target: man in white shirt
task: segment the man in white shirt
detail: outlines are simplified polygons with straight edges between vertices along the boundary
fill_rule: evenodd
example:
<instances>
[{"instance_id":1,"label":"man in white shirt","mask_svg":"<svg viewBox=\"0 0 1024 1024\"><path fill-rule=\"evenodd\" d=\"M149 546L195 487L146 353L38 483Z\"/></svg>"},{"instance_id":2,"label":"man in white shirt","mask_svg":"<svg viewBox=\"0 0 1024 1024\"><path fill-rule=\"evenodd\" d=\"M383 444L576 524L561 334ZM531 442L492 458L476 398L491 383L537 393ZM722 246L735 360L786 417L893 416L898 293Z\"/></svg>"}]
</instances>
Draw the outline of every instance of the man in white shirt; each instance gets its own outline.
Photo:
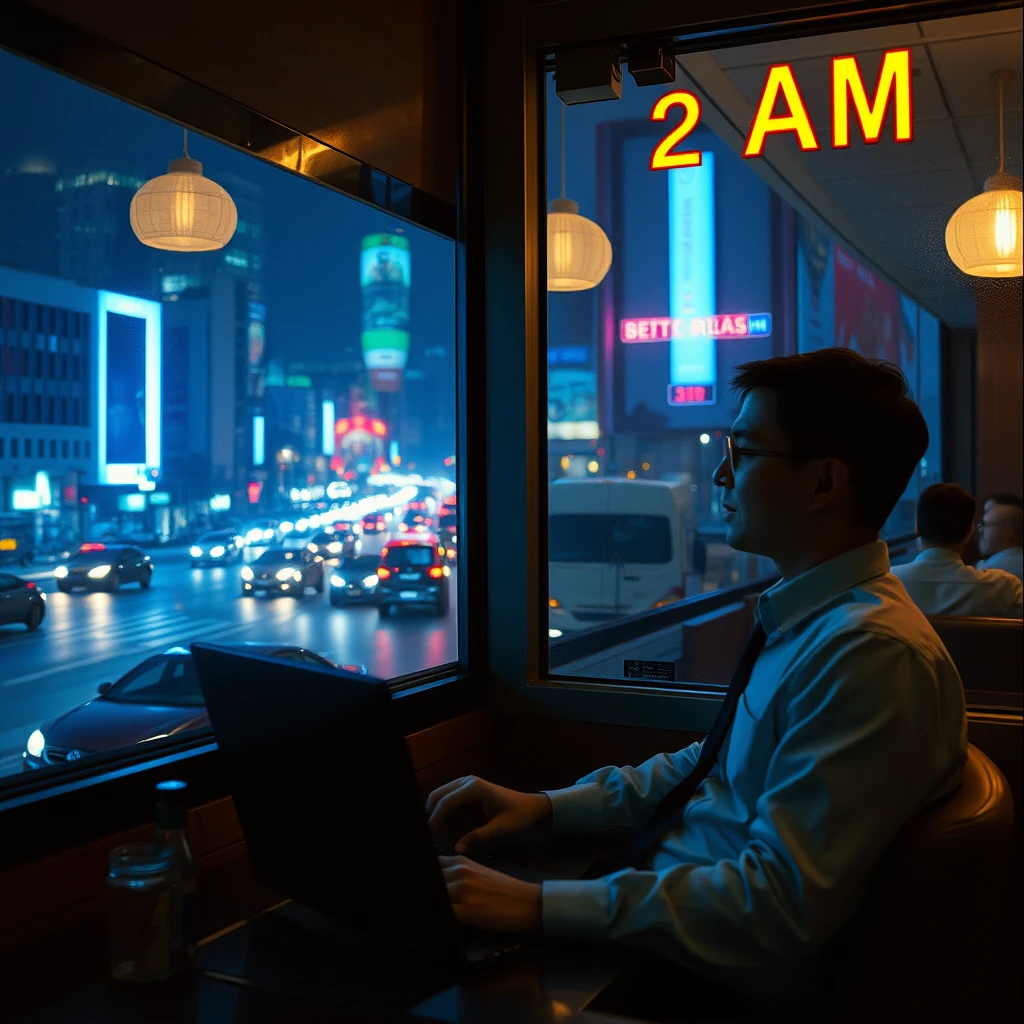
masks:
<instances>
[{"instance_id":1,"label":"man in white shirt","mask_svg":"<svg viewBox=\"0 0 1024 1024\"><path fill-rule=\"evenodd\" d=\"M920 496L917 509L917 531L921 551L911 563L892 567L891 571L903 584L915 604L927 615L955 615L1024 618L1024 600L1021 581L1008 572L995 568L982 570L963 564L963 550L973 534L976 503L973 496L955 483L929 485Z\"/></svg>"},{"instance_id":2,"label":"man in white shirt","mask_svg":"<svg viewBox=\"0 0 1024 1024\"><path fill-rule=\"evenodd\" d=\"M854 918L872 869L903 826L921 809L955 791L962 777L967 742L963 687L946 650L889 568L887 547L877 536L927 448L927 428L898 367L865 359L848 349L830 349L744 364L732 380L742 403L714 481L722 487L728 542L736 549L773 558L783 579L758 599L758 625L730 688L735 713L720 720L704 742L654 757L638 767L602 768L562 791L524 794L469 776L433 791L426 804L433 830L443 832L454 811L482 811L483 824L459 838L457 852L470 855L477 845L550 822L555 834L650 833L652 815L659 834L637 862L600 877L529 884L484 867L466 856L440 858L455 915L471 926L625 944L649 951L737 990L759 994L800 984L826 941ZM701 781L674 815L656 812L686 790L691 771ZM679 1010L687 1010L688 974L676 967ZM701 772L703 746L720 744L708 773Z\"/></svg>"},{"instance_id":3,"label":"man in white shirt","mask_svg":"<svg viewBox=\"0 0 1024 1024\"><path fill-rule=\"evenodd\" d=\"M1000 569L1012 573L1019 580L1024 579L1024 515L1021 498L1015 494L1001 493L986 498L982 522L979 526L979 547L982 558L977 564L977 569Z\"/></svg>"}]
</instances>

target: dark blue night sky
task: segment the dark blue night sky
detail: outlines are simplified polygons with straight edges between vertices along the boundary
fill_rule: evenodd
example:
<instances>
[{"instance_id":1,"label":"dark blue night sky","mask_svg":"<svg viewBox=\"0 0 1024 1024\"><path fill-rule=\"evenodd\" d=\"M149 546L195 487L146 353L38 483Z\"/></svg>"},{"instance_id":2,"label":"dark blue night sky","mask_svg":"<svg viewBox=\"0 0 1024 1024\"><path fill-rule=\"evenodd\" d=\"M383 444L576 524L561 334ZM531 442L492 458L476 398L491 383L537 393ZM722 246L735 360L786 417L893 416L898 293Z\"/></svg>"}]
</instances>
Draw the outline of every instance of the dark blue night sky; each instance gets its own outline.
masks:
<instances>
[{"instance_id":1,"label":"dark blue night sky","mask_svg":"<svg viewBox=\"0 0 1024 1024\"><path fill-rule=\"evenodd\" d=\"M410 366L417 364L424 349L440 346L454 353L454 243L203 137L190 134L189 154L203 163L203 173L216 181L221 173L235 173L263 190L264 242L263 286L268 315L268 346L271 359L331 361L333 344L358 341L360 312L358 271L360 240L364 234L404 227L411 243L412 269ZM0 82L9 102L0 107L0 171L15 171L30 163L48 165L60 176L101 169L147 178L166 172L167 161L181 154L182 131L178 126L0 49Z\"/></svg>"}]
</instances>

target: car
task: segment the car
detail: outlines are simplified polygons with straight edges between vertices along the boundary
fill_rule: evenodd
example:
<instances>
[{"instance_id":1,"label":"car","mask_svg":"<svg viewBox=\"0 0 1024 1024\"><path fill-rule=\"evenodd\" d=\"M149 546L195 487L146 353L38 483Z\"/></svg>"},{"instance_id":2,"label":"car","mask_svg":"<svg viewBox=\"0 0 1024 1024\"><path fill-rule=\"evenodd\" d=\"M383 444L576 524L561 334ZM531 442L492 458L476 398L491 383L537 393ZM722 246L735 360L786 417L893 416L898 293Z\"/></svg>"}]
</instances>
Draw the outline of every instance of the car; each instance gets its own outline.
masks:
<instances>
[{"instance_id":1,"label":"car","mask_svg":"<svg viewBox=\"0 0 1024 1024\"><path fill-rule=\"evenodd\" d=\"M376 532L384 532L388 527L388 522L391 516L382 512L374 512L363 516L361 523L364 536Z\"/></svg>"},{"instance_id":2,"label":"car","mask_svg":"<svg viewBox=\"0 0 1024 1024\"><path fill-rule=\"evenodd\" d=\"M42 623L46 612L46 597L35 582L23 580L13 575L0 573L0 624L23 623L31 633L37 630Z\"/></svg>"},{"instance_id":3,"label":"car","mask_svg":"<svg viewBox=\"0 0 1024 1024\"><path fill-rule=\"evenodd\" d=\"M116 682L100 684L96 697L34 730L28 740L23 756L23 770L30 770L77 761L84 756L160 739L207 726L209 722L190 653L186 647L173 647L147 659L130 670ZM244 643L231 646L254 653L335 668L335 663L317 653L298 646L267 643ZM347 671L365 675L365 667L358 665L342 665Z\"/></svg>"},{"instance_id":4,"label":"car","mask_svg":"<svg viewBox=\"0 0 1024 1024\"><path fill-rule=\"evenodd\" d=\"M385 619L400 607L430 607L439 617L447 614L449 607L449 587L450 567L444 563L437 537L429 534L408 534L389 542L382 553L381 564L377 571L379 579L376 595L380 618Z\"/></svg>"},{"instance_id":5,"label":"car","mask_svg":"<svg viewBox=\"0 0 1024 1024\"><path fill-rule=\"evenodd\" d=\"M242 596L254 596L258 593L281 593L298 598L303 597L306 587L313 586L318 594L324 591L324 559L305 548L280 548L267 548L258 558L241 568Z\"/></svg>"},{"instance_id":6,"label":"car","mask_svg":"<svg viewBox=\"0 0 1024 1024\"><path fill-rule=\"evenodd\" d=\"M315 554L319 554L325 561L337 561L355 556L357 539L352 532L350 524L340 521L314 534L306 546Z\"/></svg>"},{"instance_id":7,"label":"car","mask_svg":"<svg viewBox=\"0 0 1024 1024\"><path fill-rule=\"evenodd\" d=\"M403 514L397 525L396 532L400 534L411 533L434 533L436 526L435 519L430 513L423 509L409 507ZM425 503L417 502L418 506Z\"/></svg>"},{"instance_id":8,"label":"car","mask_svg":"<svg viewBox=\"0 0 1024 1024\"><path fill-rule=\"evenodd\" d=\"M376 590L379 583L377 570L381 563L380 556L353 556L342 560L330 576L330 602L334 607L362 603L375 603Z\"/></svg>"},{"instance_id":9,"label":"car","mask_svg":"<svg viewBox=\"0 0 1024 1024\"><path fill-rule=\"evenodd\" d=\"M150 557L137 547L110 546L93 543L63 564L57 566L54 573L58 588L63 593L70 593L74 588L82 587L88 590L103 590L115 592L125 583L138 583L144 590L150 586L153 573L153 567Z\"/></svg>"},{"instance_id":10,"label":"car","mask_svg":"<svg viewBox=\"0 0 1024 1024\"><path fill-rule=\"evenodd\" d=\"M273 543L278 535L279 521L275 519L260 519L249 523L239 531L243 537L246 546L258 546Z\"/></svg>"},{"instance_id":11,"label":"car","mask_svg":"<svg viewBox=\"0 0 1024 1024\"><path fill-rule=\"evenodd\" d=\"M221 565L241 559L245 539L234 530L222 530L203 533L190 549L191 564L193 568L205 565Z\"/></svg>"}]
</instances>

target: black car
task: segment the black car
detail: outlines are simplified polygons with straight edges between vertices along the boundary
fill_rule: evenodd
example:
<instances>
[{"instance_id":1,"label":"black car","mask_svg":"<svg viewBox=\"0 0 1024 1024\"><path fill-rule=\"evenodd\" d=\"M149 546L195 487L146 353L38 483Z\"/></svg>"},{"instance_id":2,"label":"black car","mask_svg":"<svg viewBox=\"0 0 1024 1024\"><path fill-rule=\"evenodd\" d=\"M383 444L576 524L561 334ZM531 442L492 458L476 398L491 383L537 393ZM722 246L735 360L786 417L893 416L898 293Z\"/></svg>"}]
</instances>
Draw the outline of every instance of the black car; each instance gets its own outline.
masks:
<instances>
[{"instance_id":1,"label":"black car","mask_svg":"<svg viewBox=\"0 0 1024 1024\"><path fill-rule=\"evenodd\" d=\"M108 546L92 544L84 546L79 553L55 569L54 574L59 591L67 593L78 587L93 590L117 591L122 584L137 583L144 589L150 586L153 573L153 567L150 557L137 547Z\"/></svg>"},{"instance_id":2,"label":"black car","mask_svg":"<svg viewBox=\"0 0 1024 1024\"><path fill-rule=\"evenodd\" d=\"M12 575L0 573L0 624L24 623L30 632L37 630L45 617L46 607L45 595L34 582L24 580Z\"/></svg>"},{"instance_id":3,"label":"black car","mask_svg":"<svg viewBox=\"0 0 1024 1024\"><path fill-rule=\"evenodd\" d=\"M219 530L203 533L190 549L191 564L193 568L205 565L221 565L240 560L244 543L243 537L235 530Z\"/></svg>"},{"instance_id":4,"label":"black car","mask_svg":"<svg viewBox=\"0 0 1024 1024\"><path fill-rule=\"evenodd\" d=\"M254 561L244 566L241 571L242 596L253 596L261 592L274 594L279 593L302 598L307 587L313 586L318 594L324 591L324 563L322 557L303 547L294 549L276 548L267 549Z\"/></svg>"},{"instance_id":5,"label":"black car","mask_svg":"<svg viewBox=\"0 0 1024 1024\"><path fill-rule=\"evenodd\" d=\"M379 556L363 556L344 559L330 575L330 601L333 606L339 606L362 603L375 603L377 587L380 581L376 571L382 562Z\"/></svg>"},{"instance_id":6,"label":"black car","mask_svg":"<svg viewBox=\"0 0 1024 1024\"><path fill-rule=\"evenodd\" d=\"M28 739L23 757L23 769L28 770L77 761L84 756L160 739L207 726L209 721L190 653L185 647L174 647L149 658L133 668L115 683L102 683L98 689L98 696L34 730ZM263 655L335 668L334 663L316 653L297 646L265 643L245 643L237 646L241 649ZM367 674L363 666L343 665L346 670L360 674Z\"/></svg>"},{"instance_id":7,"label":"black car","mask_svg":"<svg viewBox=\"0 0 1024 1024\"><path fill-rule=\"evenodd\" d=\"M327 560L340 560L348 558L355 553L356 539L350 524L339 521L335 524L327 527L314 535L309 542L309 550Z\"/></svg>"},{"instance_id":8,"label":"black car","mask_svg":"<svg viewBox=\"0 0 1024 1024\"><path fill-rule=\"evenodd\" d=\"M386 619L397 607L426 607L432 609L438 617L446 615L449 608L449 586L450 568L444 564L437 537L429 534L405 534L401 539L390 541L382 554L381 564L377 571L380 580L376 594L380 617Z\"/></svg>"}]
</instances>

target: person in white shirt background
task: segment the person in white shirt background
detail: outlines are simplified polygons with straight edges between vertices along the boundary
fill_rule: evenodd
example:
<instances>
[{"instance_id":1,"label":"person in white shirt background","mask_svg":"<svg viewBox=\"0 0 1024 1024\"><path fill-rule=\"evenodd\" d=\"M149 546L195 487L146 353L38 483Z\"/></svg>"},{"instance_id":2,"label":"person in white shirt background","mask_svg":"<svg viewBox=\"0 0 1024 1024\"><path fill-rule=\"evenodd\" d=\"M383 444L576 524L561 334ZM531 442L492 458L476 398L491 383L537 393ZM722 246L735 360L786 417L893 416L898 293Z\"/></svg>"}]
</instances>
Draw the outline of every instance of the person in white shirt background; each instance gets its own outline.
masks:
<instances>
[{"instance_id":1,"label":"person in white shirt background","mask_svg":"<svg viewBox=\"0 0 1024 1024\"><path fill-rule=\"evenodd\" d=\"M985 499L982 521L979 525L979 547L982 558L977 564L978 569L1002 569L1011 573L1020 580L1024 579L1024 520L1021 496L1009 493L999 493Z\"/></svg>"},{"instance_id":2,"label":"person in white shirt background","mask_svg":"<svg viewBox=\"0 0 1024 1024\"><path fill-rule=\"evenodd\" d=\"M958 485L951 483L929 485L920 495L917 508L917 530L920 552L911 563L892 567L891 572L900 579L915 604L927 615L955 615L1024 618L1024 600L1021 581L1010 573L997 568L978 569L963 563L963 550L973 534L976 503L974 497Z\"/></svg>"},{"instance_id":3,"label":"person in white shirt background","mask_svg":"<svg viewBox=\"0 0 1024 1024\"><path fill-rule=\"evenodd\" d=\"M703 743L656 756L637 767L604 767L564 790L526 794L468 775L436 789L426 803L432 830L444 835L447 823L473 811L481 824L457 838L457 856L440 858L455 916L470 926L619 944L654 953L647 960L670 965L676 1013L687 1020L691 993L703 985L758 1001L781 989L800 990L826 941L853 919L874 865L912 815L958 787L966 757L966 720L961 680L942 643L889 569L888 552L878 533L904 491L927 447L928 429L899 368L836 348L743 364L732 379L741 406L713 481L722 488L728 542L734 549L772 557L782 579L759 597L757 615L767 637L710 771L642 862L597 878L530 883L489 869L470 858L480 845L542 826L555 835L636 832L697 764ZM675 1019L663 1004L656 1019Z\"/></svg>"}]
</instances>

